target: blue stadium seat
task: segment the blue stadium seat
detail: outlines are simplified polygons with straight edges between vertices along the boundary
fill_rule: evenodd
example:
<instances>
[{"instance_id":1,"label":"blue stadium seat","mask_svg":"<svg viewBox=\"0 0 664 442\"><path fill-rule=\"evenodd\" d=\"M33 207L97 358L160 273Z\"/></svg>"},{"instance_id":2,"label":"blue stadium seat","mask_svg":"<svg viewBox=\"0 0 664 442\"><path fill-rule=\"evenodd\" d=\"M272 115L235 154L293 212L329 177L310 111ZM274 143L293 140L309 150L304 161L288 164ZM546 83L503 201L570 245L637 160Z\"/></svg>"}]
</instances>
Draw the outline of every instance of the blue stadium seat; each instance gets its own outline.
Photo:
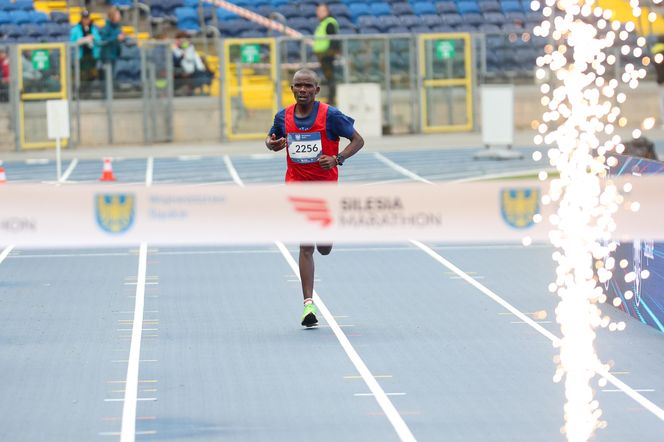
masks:
<instances>
[{"instance_id":1,"label":"blue stadium seat","mask_svg":"<svg viewBox=\"0 0 664 442\"><path fill-rule=\"evenodd\" d=\"M317 9L316 5L312 4L304 3L300 3L299 6L300 15L303 17L307 18L316 17L316 9Z\"/></svg>"},{"instance_id":2,"label":"blue stadium seat","mask_svg":"<svg viewBox=\"0 0 664 442\"><path fill-rule=\"evenodd\" d=\"M0 26L0 34L1 34L8 38L15 39L22 35L23 33L21 27L17 25L13 24L6 24Z\"/></svg>"},{"instance_id":3,"label":"blue stadium seat","mask_svg":"<svg viewBox=\"0 0 664 442\"><path fill-rule=\"evenodd\" d=\"M285 5L290 3L290 0L271 0L271 2L272 6L277 7Z\"/></svg>"},{"instance_id":4,"label":"blue stadium seat","mask_svg":"<svg viewBox=\"0 0 664 442\"><path fill-rule=\"evenodd\" d=\"M431 32L431 30L428 26L422 25L418 25L410 28L409 29L410 32L413 33L427 33Z\"/></svg>"},{"instance_id":5,"label":"blue stadium seat","mask_svg":"<svg viewBox=\"0 0 664 442\"><path fill-rule=\"evenodd\" d=\"M434 4L431 2L418 1L420 2L413 3L412 8L413 6L413 11L416 15L433 14L437 12Z\"/></svg>"},{"instance_id":6,"label":"blue stadium seat","mask_svg":"<svg viewBox=\"0 0 664 442\"><path fill-rule=\"evenodd\" d=\"M184 2L183 6L193 8L198 8L199 4L199 0L184 0ZM129 0L130 3L133 3L133 0ZM126 1L128 0L124 0L122 1Z\"/></svg>"},{"instance_id":7,"label":"blue stadium seat","mask_svg":"<svg viewBox=\"0 0 664 442\"><path fill-rule=\"evenodd\" d=\"M419 25L422 23L419 17L418 17L414 15L404 15L399 18L402 24L402 25L409 28L415 26Z\"/></svg>"},{"instance_id":8,"label":"blue stadium seat","mask_svg":"<svg viewBox=\"0 0 664 442\"><path fill-rule=\"evenodd\" d=\"M397 26L389 28L388 33L391 34L407 34L411 31L406 27L402 26Z\"/></svg>"},{"instance_id":9,"label":"blue stadium seat","mask_svg":"<svg viewBox=\"0 0 664 442\"><path fill-rule=\"evenodd\" d=\"M443 25L443 21L441 17L437 14L428 14L424 15L421 15L420 18L423 24L427 26L432 27Z\"/></svg>"},{"instance_id":10,"label":"blue stadium seat","mask_svg":"<svg viewBox=\"0 0 664 442\"><path fill-rule=\"evenodd\" d=\"M29 16L31 23L36 24L41 24L45 23L49 21L49 18L45 13L37 11L29 11Z\"/></svg>"},{"instance_id":11,"label":"blue stadium seat","mask_svg":"<svg viewBox=\"0 0 664 442\"><path fill-rule=\"evenodd\" d=\"M468 24L462 24L458 26L455 26L455 32L474 33L478 32L478 27Z\"/></svg>"},{"instance_id":12,"label":"blue stadium seat","mask_svg":"<svg viewBox=\"0 0 664 442\"><path fill-rule=\"evenodd\" d=\"M440 25L432 28L432 32L439 33L450 33L455 32L455 28L445 25Z\"/></svg>"},{"instance_id":13,"label":"blue stadium seat","mask_svg":"<svg viewBox=\"0 0 664 442\"><path fill-rule=\"evenodd\" d=\"M338 20L341 17L346 17L350 19L352 16L348 8L345 4L335 3L329 5L330 14Z\"/></svg>"},{"instance_id":14,"label":"blue stadium seat","mask_svg":"<svg viewBox=\"0 0 664 442\"><path fill-rule=\"evenodd\" d=\"M292 28L304 34L312 34L315 28L315 25L312 29L310 19L302 17L297 17L287 21L287 25Z\"/></svg>"},{"instance_id":15,"label":"blue stadium seat","mask_svg":"<svg viewBox=\"0 0 664 442\"><path fill-rule=\"evenodd\" d=\"M409 3L402 2L400 3L396 3L392 4L392 10L393 14L398 16L403 15L409 14L412 15L414 14L412 7Z\"/></svg>"},{"instance_id":16,"label":"blue stadium seat","mask_svg":"<svg viewBox=\"0 0 664 442\"><path fill-rule=\"evenodd\" d=\"M216 12L217 13L217 17L219 22L240 18L236 14L227 10L222 8L218 8Z\"/></svg>"},{"instance_id":17,"label":"blue stadium seat","mask_svg":"<svg viewBox=\"0 0 664 442\"><path fill-rule=\"evenodd\" d=\"M444 25L451 26L457 26L463 23L463 20L460 14L456 13L448 13L450 14L445 14L441 15L441 19L442 19Z\"/></svg>"},{"instance_id":18,"label":"blue stadium seat","mask_svg":"<svg viewBox=\"0 0 664 442\"><path fill-rule=\"evenodd\" d=\"M14 6L16 10L28 11L32 11L34 9L33 0L16 0Z\"/></svg>"},{"instance_id":19,"label":"blue stadium seat","mask_svg":"<svg viewBox=\"0 0 664 442\"><path fill-rule=\"evenodd\" d=\"M383 16L390 15L392 14L392 10L389 4L382 2L380 3L374 3L370 4L370 9L371 13L375 16Z\"/></svg>"},{"instance_id":20,"label":"blue stadium seat","mask_svg":"<svg viewBox=\"0 0 664 442\"><path fill-rule=\"evenodd\" d=\"M288 20L289 20L296 17L301 17L301 14L299 8L292 4L285 4L287 5L283 5L276 8L276 11L280 13Z\"/></svg>"},{"instance_id":21,"label":"blue stadium seat","mask_svg":"<svg viewBox=\"0 0 664 442\"><path fill-rule=\"evenodd\" d=\"M484 22L488 24L499 25L505 23L506 19L504 15L502 13L498 12L487 12L483 14L484 20Z\"/></svg>"},{"instance_id":22,"label":"blue stadium seat","mask_svg":"<svg viewBox=\"0 0 664 442\"><path fill-rule=\"evenodd\" d=\"M113 6L117 7L121 9L128 9L132 7L133 5L133 0L111 0L110 3Z\"/></svg>"},{"instance_id":23,"label":"blue stadium seat","mask_svg":"<svg viewBox=\"0 0 664 442\"><path fill-rule=\"evenodd\" d=\"M69 15L63 12L54 11L50 13L50 21L60 24L67 23L68 25L69 21Z\"/></svg>"},{"instance_id":24,"label":"blue stadium seat","mask_svg":"<svg viewBox=\"0 0 664 442\"><path fill-rule=\"evenodd\" d=\"M485 22L486 23L482 24L478 27L478 31L484 33L500 33L501 29L499 25Z\"/></svg>"},{"instance_id":25,"label":"blue stadium seat","mask_svg":"<svg viewBox=\"0 0 664 442\"><path fill-rule=\"evenodd\" d=\"M472 1L460 1L457 6L459 13L462 15L473 13L479 14L481 12L477 3Z\"/></svg>"},{"instance_id":26,"label":"blue stadium seat","mask_svg":"<svg viewBox=\"0 0 664 442\"><path fill-rule=\"evenodd\" d=\"M476 26L480 25L484 23L484 19L481 14L477 13L469 13L462 15L463 21L464 24L468 24L471 25Z\"/></svg>"},{"instance_id":27,"label":"blue stadium seat","mask_svg":"<svg viewBox=\"0 0 664 442\"><path fill-rule=\"evenodd\" d=\"M527 22L526 14L522 12L509 12L505 14L506 21L513 22L523 22L521 23ZM542 17L543 16L539 15L539 20L536 20L538 23L541 22Z\"/></svg>"},{"instance_id":28,"label":"blue stadium seat","mask_svg":"<svg viewBox=\"0 0 664 442\"><path fill-rule=\"evenodd\" d=\"M458 13L458 8L455 2L439 2L436 7L439 14L450 13Z\"/></svg>"},{"instance_id":29,"label":"blue stadium seat","mask_svg":"<svg viewBox=\"0 0 664 442\"><path fill-rule=\"evenodd\" d=\"M524 31L523 27L519 25L512 23L506 23L502 25L501 24L501 29L503 32L514 33L520 33Z\"/></svg>"},{"instance_id":30,"label":"blue stadium seat","mask_svg":"<svg viewBox=\"0 0 664 442\"><path fill-rule=\"evenodd\" d=\"M360 29L366 27L371 27L379 29L382 32L385 28L384 24L378 17L372 16L362 16L358 18L357 24Z\"/></svg>"},{"instance_id":31,"label":"blue stadium seat","mask_svg":"<svg viewBox=\"0 0 664 442\"><path fill-rule=\"evenodd\" d=\"M0 25L3 25L11 23L11 19L8 12L1 10L0 11Z\"/></svg>"},{"instance_id":32,"label":"blue stadium seat","mask_svg":"<svg viewBox=\"0 0 664 442\"><path fill-rule=\"evenodd\" d=\"M363 3L353 3L349 5L349 10L354 21L358 22L357 21L360 16L364 16L371 15L371 11L368 5Z\"/></svg>"},{"instance_id":33,"label":"blue stadium seat","mask_svg":"<svg viewBox=\"0 0 664 442\"><path fill-rule=\"evenodd\" d=\"M241 38L262 38L266 36L268 31L264 30L254 29L252 30L246 30L240 33L238 37Z\"/></svg>"},{"instance_id":34,"label":"blue stadium seat","mask_svg":"<svg viewBox=\"0 0 664 442\"><path fill-rule=\"evenodd\" d=\"M366 28L360 28L360 34L380 34L380 30L376 28L368 27Z\"/></svg>"},{"instance_id":35,"label":"blue stadium seat","mask_svg":"<svg viewBox=\"0 0 664 442\"><path fill-rule=\"evenodd\" d=\"M11 22L18 25L22 24L26 24L31 22L30 18L30 14L28 12L21 10L17 10L9 13Z\"/></svg>"},{"instance_id":36,"label":"blue stadium seat","mask_svg":"<svg viewBox=\"0 0 664 442\"><path fill-rule=\"evenodd\" d=\"M515 0L504 0L501 4L501 8L503 13L512 12L524 12L524 10L521 5L521 3Z\"/></svg>"},{"instance_id":37,"label":"blue stadium seat","mask_svg":"<svg viewBox=\"0 0 664 442\"><path fill-rule=\"evenodd\" d=\"M275 7L270 4L265 4L267 5L261 5L256 8L256 12L261 15L268 17L271 13L275 11ZM223 8L218 8L221 9Z\"/></svg>"},{"instance_id":38,"label":"blue stadium seat","mask_svg":"<svg viewBox=\"0 0 664 442\"><path fill-rule=\"evenodd\" d=\"M41 27L33 24L28 24L24 25L21 25L22 34L25 35L29 36L36 40L42 35L42 31Z\"/></svg>"},{"instance_id":39,"label":"blue stadium seat","mask_svg":"<svg viewBox=\"0 0 664 442\"><path fill-rule=\"evenodd\" d=\"M490 0L486 1L483 1L479 3L479 8L482 13L493 12L501 12L501 8L499 2L495 0Z\"/></svg>"},{"instance_id":40,"label":"blue stadium seat","mask_svg":"<svg viewBox=\"0 0 664 442\"><path fill-rule=\"evenodd\" d=\"M196 9L192 8L184 7L180 7L175 10L176 24L179 29L192 32L201 32L199 21L198 13Z\"/></svg>"},{"instance_id":41,"label":"blue stadium seat","mask_svg":"<svg viewBox=\"0 0 664 442\"><path fill-rule=\"evenodd\" d=\"M542 13L538 11L530 11L525 13L525 19L524 21L528 23L541 23L543 19L544 18Z\"/></svg>"},{"instance_id":42,"label":"blue stadium seat","mask_svg":"<svg viewBox=\"0 0 664 442\"><path fill-rule=\"evenodd\" d=\"M398 16L392 15L386 15L388 16L383 16L379 17L379 20L381 24L380 28L384 29L388 29L392 27L399 26L401 26L401 21Z\"/></svg>"}]
</instances>

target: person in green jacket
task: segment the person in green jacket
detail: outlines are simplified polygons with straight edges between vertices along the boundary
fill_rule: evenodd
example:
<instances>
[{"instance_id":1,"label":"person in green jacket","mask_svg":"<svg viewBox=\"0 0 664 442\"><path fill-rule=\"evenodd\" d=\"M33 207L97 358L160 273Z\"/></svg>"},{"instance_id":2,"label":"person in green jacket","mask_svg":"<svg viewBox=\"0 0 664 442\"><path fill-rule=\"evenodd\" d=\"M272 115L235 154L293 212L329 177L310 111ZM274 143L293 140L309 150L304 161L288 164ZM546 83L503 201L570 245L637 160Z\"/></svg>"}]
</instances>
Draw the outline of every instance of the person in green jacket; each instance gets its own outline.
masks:
<instances>
[{"instance_id":1,"label":"person in green jacket","mask_svg":"<svg viewBox=\"0 0 664 442\"><path fill-rule=\"evenodd\" d=\"M83 10L81 14L81 21L70 29L70 41L79 45L79 53L80 77L82 82L88 82L97 79L97 63L100 57L100 48L99 44L101 40L100 34L98 29L91 19L90 14L87 10Z\"/></svg>"},{"instance_id":2,"label":"person in green jacket","mask_svg":"<svg viewBox=\"0 0 664 442\"><path fill-rule=\"evenodd\" d=\"M336 56L339 52L339 40L330 40L327 36L338 34L339 30L339 25L336 19L330 15L329 7L325 3L321 3L317 6L316 13L319 23L314 34L313 51L319 60L323 74L326 80L328 89L328 98L327 103L334 106L336 98L336 82L334 64Z\"/></svg>"}]
</instances>

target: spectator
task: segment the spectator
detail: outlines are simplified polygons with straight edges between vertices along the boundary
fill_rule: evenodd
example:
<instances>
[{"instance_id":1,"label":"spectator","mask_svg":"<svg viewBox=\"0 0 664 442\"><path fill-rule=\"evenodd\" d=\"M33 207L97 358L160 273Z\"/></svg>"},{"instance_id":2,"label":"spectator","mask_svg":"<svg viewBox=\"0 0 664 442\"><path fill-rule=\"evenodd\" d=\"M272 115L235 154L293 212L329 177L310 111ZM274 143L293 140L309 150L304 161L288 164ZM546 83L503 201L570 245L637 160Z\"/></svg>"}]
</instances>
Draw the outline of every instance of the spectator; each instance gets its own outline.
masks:
<instances>
[{"instance_id":1,"label":"spectator","mask_svg":"<svg viewBox=\"0 0 664 442\"><path fill-rule=\"evenodd\" d=\"M328 98L327 103L331 105L335 105L336 95L336 83L334 63L336 57L339 52L339 40L331 41L327 36L338 34L339 29L339 25L336 19L330 15L328 6L324 3L320 3L316 10L316 14L319 20L319 24L316 29L314 35L313 51L319 60L323 74L326 80L328 89Z\"/></svg>"},{"instance_id":2,"label":"spectator","mask_svg":"<svg viewBox=\"0 0 664 442\"><path fill-rule=\"evenodd\" d=\"M656 72L659 92L660 122L664 129L664 35L659 35L656 43L651 50L654 55L654 64Z\"/></svg>"},{"instance_id":3,"label":"spectator","mask_svg":"<svg viewBox=\"0 0 664 442\"><path fill-rule=\"evenodd\" d=\"M171 52L173 52L175 84L176 89L183 85L187 95L193 95L194 91L202 87L211 83L212 75L201 57L197 52L193 44L188 40L188 34L180 31L176 36L175 42Z\"/></svg>"},{"instance_id":4,"label":"spectator","mask_svg":"<svg viewBox=\"0 0 664 442\"><path fill-rule=\"evenodd\" d=\"M9 59L6 47L0 47L0 68L1 72L0 89L0 102L7 102L9 97L8 97L10 78L9 63Z\"/></svg>"},{"instance_id":5,"label":"spectator","mask_svg":"<svg viewBox=\"0 0 664 442\"><path fill-rule=\"evenodd\" d=\"M119 57L121 44L125 40L125 36L122 31L121 26L122 16L120 11L117 7L113 7L109 10L107 23L100 33L101 43L101 49L100 58L103 63L110 63L114 66L116 61Z\"/></svg>"},{"instance_id":6,"label":"spectator","mask_svg":"<svg viewBox=\"0 0 664 442\"><path fill-rule=\"evenodd\" d=\"M80 74L81 82L88 84L98 78L97 64L100 57L101 50L99 44L101 39L98 27L92 22L89 11L85 10L81 13L81 19L79 23L71 28L70 35L70 41L79 45L79 54Z\"/></svg>"}]
</instances>

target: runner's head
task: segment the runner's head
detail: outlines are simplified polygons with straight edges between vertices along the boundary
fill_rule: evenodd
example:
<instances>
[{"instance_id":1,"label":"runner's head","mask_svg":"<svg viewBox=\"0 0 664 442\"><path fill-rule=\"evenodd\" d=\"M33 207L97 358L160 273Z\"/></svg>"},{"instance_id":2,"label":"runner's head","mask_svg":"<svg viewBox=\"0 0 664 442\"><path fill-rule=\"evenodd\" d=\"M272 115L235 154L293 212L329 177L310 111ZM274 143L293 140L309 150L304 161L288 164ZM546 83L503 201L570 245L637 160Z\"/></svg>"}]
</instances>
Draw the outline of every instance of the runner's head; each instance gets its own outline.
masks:
<instances>
[{"instance_id":1,"label":"runner's head","mask_svg":"<svg viewBox=\"0 0 664 442\"><path fill-rule=\"evenodd\" d=\"M298 104L303 105L312 104L315 100L316 96L320 91L318 76L314 71L307 69L300 69L294 74L291 87L294 97Z\"/></svg>"}]
</instances>

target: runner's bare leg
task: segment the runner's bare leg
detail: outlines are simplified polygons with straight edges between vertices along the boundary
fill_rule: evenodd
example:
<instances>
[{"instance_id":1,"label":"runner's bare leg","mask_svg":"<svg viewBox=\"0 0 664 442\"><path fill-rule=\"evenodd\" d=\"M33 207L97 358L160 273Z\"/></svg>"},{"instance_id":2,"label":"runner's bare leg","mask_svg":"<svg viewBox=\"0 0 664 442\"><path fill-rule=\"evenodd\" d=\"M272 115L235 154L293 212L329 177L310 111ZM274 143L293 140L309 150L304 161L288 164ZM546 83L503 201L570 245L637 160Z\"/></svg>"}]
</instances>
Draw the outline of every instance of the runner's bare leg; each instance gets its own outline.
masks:
<instances>
[{"instance_id":1,"label":"runner's bare leg","mask_svg":"<svg viewBox=\"0 0 664 442\"><path fill-rule=\"evenodd\" d=\"M299 268L301 280L303 296L305 301L312 298L313 294L314 278L314 260L313 255L315 248L313 245L308 245L300 244L299 263Z\"/></svg>"}]
</instances>

